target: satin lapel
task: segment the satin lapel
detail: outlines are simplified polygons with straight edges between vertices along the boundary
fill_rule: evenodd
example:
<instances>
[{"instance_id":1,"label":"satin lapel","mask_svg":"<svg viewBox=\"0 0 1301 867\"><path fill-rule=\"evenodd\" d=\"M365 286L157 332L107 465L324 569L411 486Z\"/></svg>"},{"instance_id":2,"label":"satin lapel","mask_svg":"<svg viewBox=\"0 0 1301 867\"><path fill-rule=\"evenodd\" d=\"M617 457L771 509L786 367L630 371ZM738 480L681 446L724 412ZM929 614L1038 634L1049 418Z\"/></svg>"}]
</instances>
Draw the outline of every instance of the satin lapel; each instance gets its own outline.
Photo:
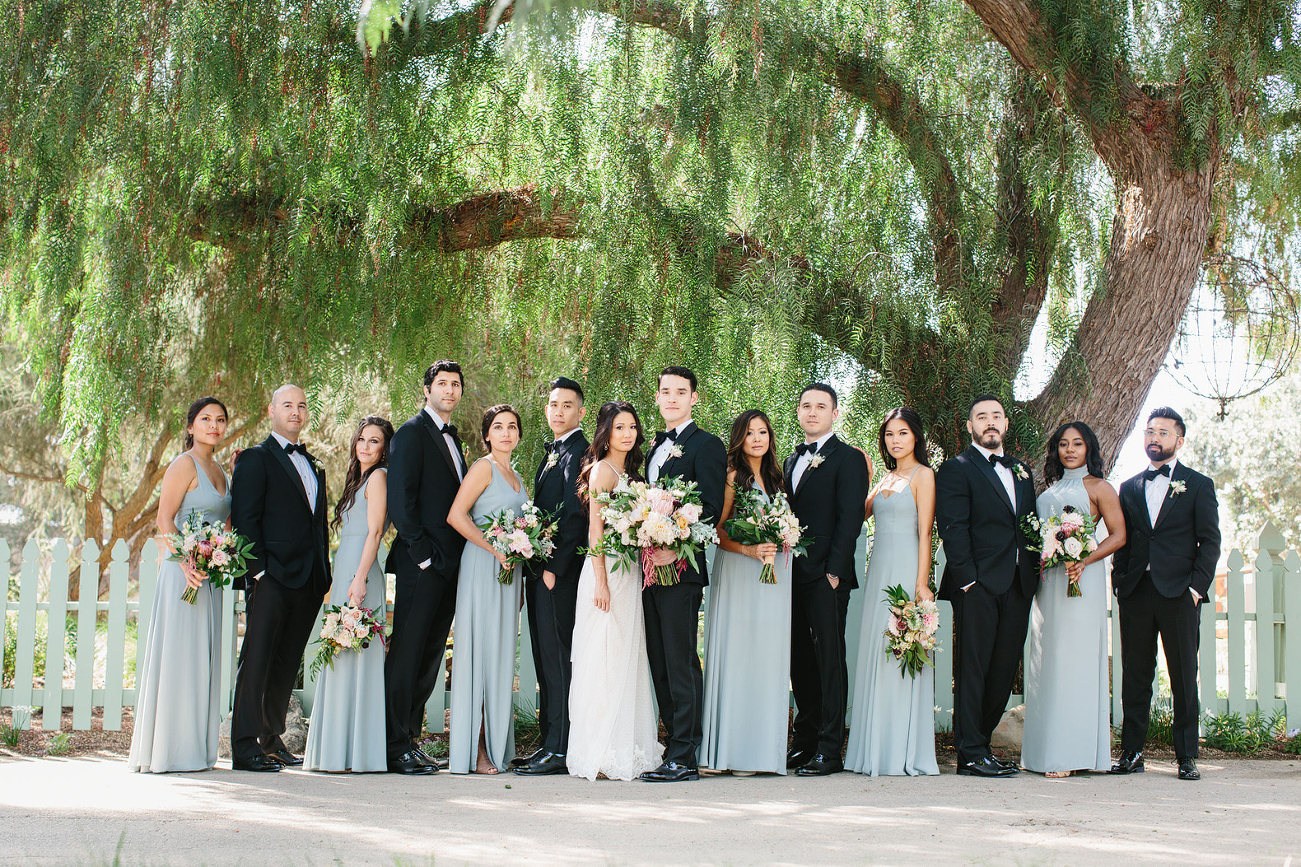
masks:
<instances>
[{"instance_id":1,"label":"satin lapel","mask_svg":"<svg viewBox=\"0 0 1301 867\"><path fill-rule=\"evenodd\" d=\"M819 456L825 456L834 451L840 442L836 436L832 435L823 445L816 454ZM800 479L799 486L795 493L797 493L804 488L810 476L817 469L809 464L805 469Z\"/></svg>"},{"instance_id":2,"label":"satin lapel","mask_svg":"<svg viewBox=\"0 0 1301 867\"><path fill-rule=\"evenodd\" d=\"M792 488L792 477L795 464L798 459L798 455L793 454L786 459L783 468L783 479L786 491L790 492L790 496L793 498L795 494Z\"/></svg>"},{"instance_id":3,"label":"satin lapel","mask_svg":"<svg viewBox=\"0 0 1301 867\"><path fill-rule=\"evenodd\" d=\"M453 456L447 442L446 438L430 416L422 409L418 416L422 419L425 429L442 455L452 473L460 478L464 478L464 470L458 471L456 460Z\"/></svg>"},{"instance_id":4,"label":"satin lapel","mask_svg":"<svg viewBox=\"0 0 1301 867\"><path fill-rule=\"evenodd\" d=\"M1152 528L1151 521L1146 502L1144 481L1141 473L1130 480L1131 484L1122 485L1122 495L1128 497L1132 511L1137 512L1141 518L1143 526L1150 532Z\"/></svg>"},{"instance_id":5,"label":"satin lapel","mask_svg":"<svg viewBox=\"0 0 1301 867\"><path fill-rule=\"evenodd\" d=\"M967 451L968 457L993 487L1002 502L1006 505L1016 514L1016 506L1009 498L1006 489L994 468L979 450L972 446ZM1014 492L1017 487L1014 473Z\"/></svg>"},{"instance_id":6,"label":"satin lapel","mask_svg":"<svg viewBox=\"0 0 1301 867\"><path fill-rule=\"evenodd\" d=\"M685 452L685 443L700 430L692 421L679 434L674 446L680 447ZM674 457L670 454L662 466L660 473L660 479L662 480L672 475L671 469L678 458Z\"/></svg>"},{"instance_id":7,"label":"satin lapel","mask_svg":"<svg viewBox=\"0 0 1301 867\"><path fill-rule=\"evenodd\" d=\"M1171 505L1174 495L1174 482L1179 481L1186 481L1191 471L1181 463L1176 463L1171 475L1171 483L1163 500L1152 530L1158 529L1172 509Z\"/></svg>"},{"instance_id":8,"label":"satin lapel","mask_svg":"<svg viewBox=\"0 0 1301 867\"><path fill-rule=\"evenodd\" d=\"M289 456L279 444L274 436L269 436L263 444L274 457L291 479L295 488L299 493L304 504L311 510L312 505L308 500L301 476ZM321 486L318 478L318 497Z\"/></svg>"}]
</instances>

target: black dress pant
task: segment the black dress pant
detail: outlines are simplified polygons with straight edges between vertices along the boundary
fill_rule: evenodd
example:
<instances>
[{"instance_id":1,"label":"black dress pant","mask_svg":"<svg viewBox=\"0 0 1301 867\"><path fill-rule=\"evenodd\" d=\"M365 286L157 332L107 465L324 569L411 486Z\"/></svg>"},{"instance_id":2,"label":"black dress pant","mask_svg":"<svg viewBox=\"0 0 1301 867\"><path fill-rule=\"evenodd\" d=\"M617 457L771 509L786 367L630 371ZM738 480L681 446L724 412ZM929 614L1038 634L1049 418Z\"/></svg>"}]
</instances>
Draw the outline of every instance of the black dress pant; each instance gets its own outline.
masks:
<instances>
[{"instance_id":1,"label":"black dress pant","mask_svg":"<svg viewBox=\"0 0 1301 867\"><path fill-rule=\"evenodd\" d=\"M438 573L431 567L420 571L403 552L396 573L393 629L385 662L385 686L388 759L396 759L416 745L423 729L425 706L445 671L446 644L456 607L456 575L449 576ZM443 721L438 719L436 727L441 731Z\"/></svg>"},{"instance_id":2,"label":"black dress pant","mask_svg":"<svg viewBox=\"0 0 1301 867\"><path fill-rule=\"evenodd\" d=\"M954 676L954 734L958 765L974 761L990 754L991 737L1006 708L1026 639L1031 600L1023 591L1019 580L1014 580L1012 586L1002 594L993 594L978 582L965 591L959 591L953 602L955 639Z\"/></svg>"},{"instance_id":3,"label":"black dress pant","mask_svg":"<svg viewBox=\"0 0 1301 867\"><path fill-rule=\"evenodd\" d=\"M524 588L533 656L539 685L539 716L541 747L544 751L560 754L566 754L570 727L568 709L569 693L572 673L571 654L577 595L577 582L565 580L558 575L554 588L548 590L540 577L529 579Z\"/></svg>"},{"instance_id":4,"label":"black dress pant","mask_svg":"<svg viewBox=\"0 0 1301 867\"><path fill-rule=\"evenodd\" d=\"M663 760L695 768L702 739L703 689L702 669L697 649L698 618L703 596L703 587L698 584L679 583L671 586L653 585L642 592L647 649L660 717L669 733Z\"/></svg>"},{"instance_id":5,"label":"black dress pant","mask_svg":"<svg viewBox=\"0 0 1301 867\"><path fill-rule=\"evenodd\" d=\"M238 664L232 715L232 756L235 761L246 761L285 747L281 737L284 733L288 706L308 641L312 635L323 600L323 593L308 587L289 589L265 574L246 590L246 628Z\"/></svg>"},{"instance_id":6,"label":"black dress pant","mask_svg":"<svg viewBox=\"0 0 1301 867\"><path fill-rule=\"evenodd\" d=\"M1173 697L1173 739L1176 756L1180 758L1198 757L1199 717L1199 700L1197 684L1201 604L1195 603L1188 590L1174 598L1166 598L1155 589L1149 573L1145 573L1131 593L1118 601L1120 618L1123 720L1121 750L1141 751L1146 741L1157 658L1157 639L1159 634L1167 663Z\"/></svg>"},{"instance_id":7,"label":"black dress pant","mask_svg":"<svg viewBox=\"0 0 1301 867\"><path fill-rule=\"evenodd\" d=\"M824 577L808 583L795 583L792 588L791 633L791 683L797 710L793 726L792 749L815 752L836 761L840 759L844 741L848 682L845 631L850 589L843 579L835 590Z\"/></svg>"}]
</instances>

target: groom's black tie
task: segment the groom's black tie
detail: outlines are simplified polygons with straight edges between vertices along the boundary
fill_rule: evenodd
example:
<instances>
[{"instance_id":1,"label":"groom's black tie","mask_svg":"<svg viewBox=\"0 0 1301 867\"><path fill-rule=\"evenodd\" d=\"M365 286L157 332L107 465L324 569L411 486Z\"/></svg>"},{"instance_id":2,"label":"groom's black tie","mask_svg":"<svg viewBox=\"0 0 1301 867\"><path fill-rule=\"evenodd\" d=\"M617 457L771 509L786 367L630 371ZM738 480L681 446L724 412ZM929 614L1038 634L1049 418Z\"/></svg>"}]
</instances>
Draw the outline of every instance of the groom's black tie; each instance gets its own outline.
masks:
<instances>
[{"instance_id":1,"label":"groom's black tie","mask_svg":"<svg viewBox=\"0 0 1301 867\"><path fill-rule=\"evenodd\" d=\"M559 442L555 441L552 441L544 443L544 452L549 455L555 452L559 447Z\"/></svg>"},{"instance_id":2,"label":"groom's black tie","mask_svg":"<svg viewBox=\"0 0 1301 867\"><path fill-rule=\"evenodd\" d=\"M804 443L797 445L796 450L795 449L797 456L801 456L807 453L812 455L817 453L818 445L816 441L812 443Z\"/></svg>"},{"instance_id":3,"label":"groom's black tie","mask_svg":"<svg viewBox=\"0 0 1301 867\"><path fill-rule=\"evenodd\" d=\"M989 458L990 466L996 466L1000 464L1009 469L1013 468L1016 462L1014 458L1004 455L999 455L990 453Z\"/></svg>"},{"instance_id":4,"label":"groom's black tie","mask_svg":"<svg viewBox=\"0 0 1301 867\"><path fill-rule=\"evenodd\" d=\"M298 443L285 443L284 450L288 455L292 455L297 452L303 454L306 458L308 455L307 450L304 444Z\"/></svg>"},{"instance_id":5,"label":"groom's black tie","mask_svg":"<svg viewBox=\"0 0 1301 867\"><path fill-rule=\"evenodd\" d=\"M1171 476L1171 469L1169 464L1165 464L1159 468L1154 469L1150 468L1143 472L1144 481L1147 482L1153 481L1157 476L1162 475L1169 477Z\"/></svg>"}]
</instances>

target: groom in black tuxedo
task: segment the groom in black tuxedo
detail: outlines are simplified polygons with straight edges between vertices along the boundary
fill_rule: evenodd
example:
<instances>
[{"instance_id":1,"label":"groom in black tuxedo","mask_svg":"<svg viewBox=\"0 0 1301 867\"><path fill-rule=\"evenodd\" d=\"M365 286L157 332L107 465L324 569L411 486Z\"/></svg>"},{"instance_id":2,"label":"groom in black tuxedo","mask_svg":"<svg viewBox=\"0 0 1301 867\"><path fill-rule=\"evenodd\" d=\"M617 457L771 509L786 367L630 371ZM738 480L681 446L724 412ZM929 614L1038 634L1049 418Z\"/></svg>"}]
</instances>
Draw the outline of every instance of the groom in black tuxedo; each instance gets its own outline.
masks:
<instances>
[{"instance_id":1,"label":"groom in black tuxedo","mask_svg":"<svg viewBox=\"0 0 1301 867\"><path fill-rule=\"evenodd\" d=\"M580 462L589 444L580 426L585 415L584 394L580 383L562 376L551 381L546 408L547 422L553 434L535 475L534 502L543 512L552 515L556 525L555 546L548 561L530 569L525 586L530 635L540 690L539 700L540 748L532 756L515 761L515 772L526 775L567 774L566 756L569 733L568 699L571 676L571 647L575 618L578 583L585 557L579 553L587 542L588 516L578 495Z\"/></svg>"},{"instance_id":2,"label":"groom in black tuxedo","mask_svg":"<svg viewBox=\"0 0 1301 867\"><path fill-rule=\"evenodd\" d=\"M390 447L387 508L397 532L387 563L387 570L396 576L393 628L385 663L388 771L406 774L430 774L436 771L435 761L421 751L417 743L423 728L424 708L443 673L446 642L454 615L459 566L464 540L447 522L448 512L467 469L459 434L449 418L463 395L464 379L459 363L446 360L435 362L424 374L425 407L396 431Z\"/></svg>"},{"instance_id":3,"label":"groom in black tuxedo","mask_svg":"<svg viewBox=\"0 0 1301 867\"><path fill-rule=\"evenodd\" d=\"M952 603L954 618L954 731L958 774L1000 777L1018 773L1017 765L994 758L990 746L992 733L1001 718L1009 698L1026 637L1030 608L1040 572L1038 553L1028 548L1022 522L1036 510L1033 476L1025 464L1004 454L1003 441L1010 423L999 398L984 393L970 404L967 425L973 443L967 450L943 463L937 474L937 521L947 560L938 596Z\"/></svg>"},{"instance_id":4,"label":"groom in black tuxedo","mask_svg":"<svg viewBox=\"0 0 1301 867\"><path fill-rule=\"evenodd\" d=\"M697 648L698 616L707 579L706 557L703 549L681 574L678 584L667 586L652 584L642 592L647 648L660 717L669 735L662 765L641 775L640 780L658 782L698 780L698 751L702 740L703 678ZM657 434L647 458L647 480L655 484L675 477L696 483L702 506L702 522L713 525L718 521L724 497L727 469L727 450L719 438L698 428L690 416L698 399L696 375L688 368L670 365L659 375L656 402L668 430ZM672 551L655 551L652 562L658 566L676 562Z\"/></svg>"},{"instance_id":5,"label":"groom in black tuxedo","mask_svg":"<svg viewBox=\"0 0 1301 867\"><path fill-rule=\"evenodd\" d=\"M797 400L797 417L806 439L784 463L784 480L791 508L811 541L805 554L792 562L791 682L797 709L787 767L806 777L826 775L844 770L841 755L844 740L848 682L845 631L850 591L858 587L859 564L855 561L856 543L863 529L866 497L870 487L871 470L862 452L840 441L831 430L838 416L838 398L833 386L816 382L805 387Z\"/></svg>"},{"instance_id":6,"label":"groom in black tuxedo","mask_svg":"<svg viewBox=\"0 0 1301 867\"><path fill-rule=\"evenodd\" d=\"M232 721L232 767L237 770L276 771L287 765L300 765L303 761L289 752L283 741L287 710L304 651L331 582L327 534L326 475L298 439L309 415L304 391L287 383L276 390L267 411L274 427L267 440L240 453L231 482L233 528L252 542L252 557L248 562L247 579L235 579L245 592L247 622L237 670Z\"/></svg>"},{"instance_id":7,"label":"groom in black tuxedo","mask_svg":"<svg viewBox=\"0 0 1301 867\"><path fill-rule=\"evenodd\" d=\"M1166 406L1151 411L1143 438L1150 468L1121 484L1120 495L1128 542L1113 555L1112 585L1118 598L1121 640L1123 721L1120 758L1113 766L1110 773L1125 774L1144 771L1142 752L1148 729L1158 634L1164 648L1173 696L1173 738L1180 780L1201 779L1195 762L1199 749L1199 706L1197 683L1201 605L1209 596L1220 551L1218 507L1213 480L1177 462L1176 455L1184 441L1185 425L1179 414Z\"/></svg>"}]
</instances>

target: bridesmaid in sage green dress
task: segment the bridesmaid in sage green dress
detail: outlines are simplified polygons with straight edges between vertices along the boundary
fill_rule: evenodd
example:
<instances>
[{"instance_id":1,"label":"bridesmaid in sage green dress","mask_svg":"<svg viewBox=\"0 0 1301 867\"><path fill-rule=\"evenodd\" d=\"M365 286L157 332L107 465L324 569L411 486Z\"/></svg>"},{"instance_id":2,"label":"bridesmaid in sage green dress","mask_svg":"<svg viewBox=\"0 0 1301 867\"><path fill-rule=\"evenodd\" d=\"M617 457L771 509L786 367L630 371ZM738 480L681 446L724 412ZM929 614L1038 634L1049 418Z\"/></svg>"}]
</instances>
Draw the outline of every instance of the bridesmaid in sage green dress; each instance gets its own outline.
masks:
<instances>
[{"instance_id":1,"label":"bridesmaid in sage green dress","mask_svg":"<svg viewBox=\"0 0 1301 867\"><path fill-rule=\"evenodd\" d=\"M890 615L884 592L889 586L902 585L918 602L935 598L930 588L931 562L931 538L935 507L935 476L929 465L921 417L913 410L901 407L889 410L879 432L879 448L888 472L867 498L866 515L875 518L875 532L868 566L846 768L867 775L938 775L934 743L934 668L925 667L913 677L901 671L899 664L886 650L885 630Z\"/></svg>"},{"instance_id":2,"label":"bridesmaid in sage green dress","mask_svg":"<svg viewBox=\"0 0 1301 867\"><path fill-rule=\"evenodd\" d=\"M218 756L220 672L221 593L178 561L164 560L160 569L149 622L145 651L138 677L137 705L128 765L132 771L160 773L207 770L215 766ZM228 477L213 456L227 430L226 406L212 396L193 402L187 415L185 451L172 462L163 478L158 511L158 529L164 535L177 533L193 510L202 522L228 527L231 502ZM189 586L197 588L197 601L189 605L181 597Z\"/></svg>"},{"instance_id":3,"label":"bridesmaid in sage green dress","mask_svg":"<svg viewBox=\"0 0 1301 867\"><path fill-rule=\"evenodd\" d=\"M701 765L714 770L730 770L734 776L750 776L757 772L786 773L787 728L789 724L791 584L790 556L781 554L775 544L741 545L728 537L722 523L732 516L737 491L755 489L767 500L784 488L769 417L757 409L741 413L732 426L728 452L729 473L718 531L719 543L714 562L706 627L703 726ZM776 584L760 583L759 576L764 562L773 562Z\"/></svg>"},{"instance_id":4,"label":"bridesmaid in sage green dress","mask_svg":"<svg viewBox=\"0 0 1301 867\"><path fill-rule=\"evenodd\" d=\"M1053 778L1067 777L1078 771L1107 771L1111 765L1107 599L1108 590L1104 559L1126 543L1126 528L1118 494L1104 478L1104 465L1096 436L1085 423L1073 422L1060 426L1049 440L1044 480L1051 485L1037 498L1036 509L1040 520L1059 514L1068 505L1102 520L1109 535L1083 561L1045 570L1032 604L1029 648L1025 661L1025 714L1021 762L1026 769ZM1082 595L1067 597L1069 582L1077 582Z\"/></svg>"},{"instance_id":5,"label":"bridesmaid in sage green dress","mask_svg":"<svg viewBox=\"0 0 1301 867\"><path fill-rule=\"evenodd\" d=\"M495 774L507 768L514 753L513 691L519 620L523 588L520 565L515 565L512 583L503 585L498 578L507 558L491 548L477 524L492 514L509 508L519 514L529 498L521 477L511 468L510 457L521 438L519 413L504 403L485 410L481 439L488 454L470 467L449 512L447 522L471 543L464 551L460 565L453 636L449 770L455 774L476 773Z\"/></svg>"},{"instance_id":6,"label":"bridesmaid in sage green dress","mask_svg":"<svg viewBox=\"0 0 1301 867\"><path fill-rule=\"evenodd\" d=\"M304 769L334 772L386 772L384 672L384 643L373 640L368 648L338 653L331 666L321 670L316 689L304 759ZM390 421L376 415L362 418L355 433L344 489L336 506L334 524L339 534L329 606L360 605L384 616L386 609L386 580L380 564L385 557L380 541L387 527L387 454L394 431Z\"/></svg>"}]
</instances>

